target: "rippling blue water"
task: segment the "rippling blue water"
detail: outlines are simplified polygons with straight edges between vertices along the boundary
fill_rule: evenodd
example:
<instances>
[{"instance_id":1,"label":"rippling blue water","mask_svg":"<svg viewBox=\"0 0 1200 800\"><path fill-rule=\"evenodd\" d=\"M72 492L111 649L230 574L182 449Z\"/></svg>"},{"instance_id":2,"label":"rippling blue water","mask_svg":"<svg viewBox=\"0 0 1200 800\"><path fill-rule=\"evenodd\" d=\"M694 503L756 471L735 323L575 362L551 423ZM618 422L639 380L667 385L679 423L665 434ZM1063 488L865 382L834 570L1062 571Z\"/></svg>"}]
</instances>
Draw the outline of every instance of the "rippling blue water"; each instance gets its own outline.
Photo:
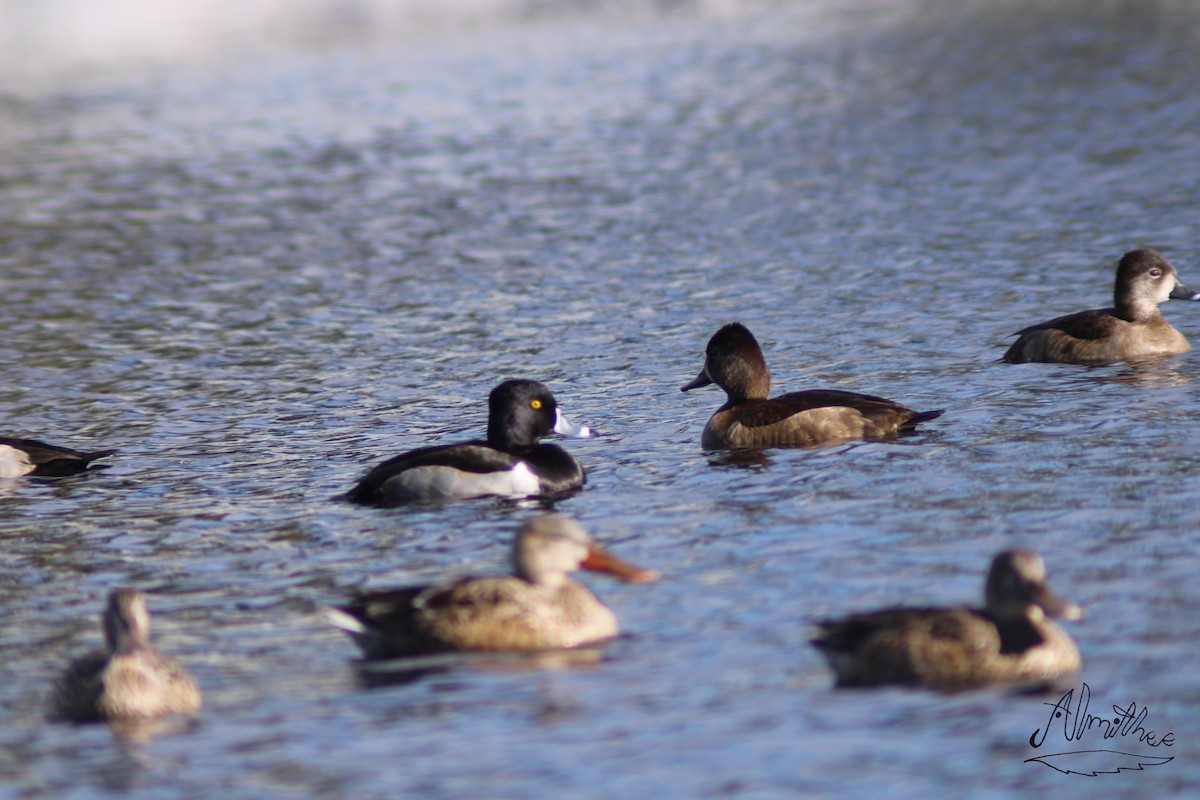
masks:
<instances>
[{"instance_id":1,"label":"rippling blue water","mask_svg":"<svg viewBox=\"0 0 1200 800\"><path fill-rule=\"evenodd\" d=\"M3 794L14 797L513 796L1008 796L1020 792L1176 797L1200 783L1196 527L1199 520L1197 356L1099 368L996 364L1012 330L1060 313L1107 304L1116 258L1138 245L1160 248L1192 285L1200 282L1196 242L1200 15L1187 4L813 2L790 4L480 4L438 14L390 17L386 5L307 5L290 25L243 29L235 52L213 54L215 33L165 60L148 36L82 68L66 54L0 56L0 309L3 433L122 452L103 473L51 483L10 481L0 486ZM565 444L590 471L587 490L558 504L626 558L665 573L654 587L592 582L626 629L598 664L556 667L505 661L463 665L371 690L351 664L356 652L318 613L349 590L502 568L509 534L534 509L485 501L419 509L367 510L329 501L374 462L407 448L481 433L489 388L516 375L546 381L568 413L601 435ZM1177 739L1171 764L1090 780L1023 763L1048 699L1003 693L839 692L807 639L813 619L884 604L974 601L992 552L1019 543L1042 552L1057 590L1089 610L1075 625L1095 710L1134 700ZM699 434L720 393L677 391L699 369L707 337L735 318L759 334L779 391L822 386L874 393L947 414L903 441L771 453L747 463L700 451ZM208 701L196 727L132 744L107 730L45 724L44 695L66 659L98 644L102 596L118 583L150 588L160 646L192 667ZM43 30L0 2L5 41L45 42ZM1195 341L1200 334L1200 305L1168 303L1165 315Z\"/></svg>"}]
</instances>

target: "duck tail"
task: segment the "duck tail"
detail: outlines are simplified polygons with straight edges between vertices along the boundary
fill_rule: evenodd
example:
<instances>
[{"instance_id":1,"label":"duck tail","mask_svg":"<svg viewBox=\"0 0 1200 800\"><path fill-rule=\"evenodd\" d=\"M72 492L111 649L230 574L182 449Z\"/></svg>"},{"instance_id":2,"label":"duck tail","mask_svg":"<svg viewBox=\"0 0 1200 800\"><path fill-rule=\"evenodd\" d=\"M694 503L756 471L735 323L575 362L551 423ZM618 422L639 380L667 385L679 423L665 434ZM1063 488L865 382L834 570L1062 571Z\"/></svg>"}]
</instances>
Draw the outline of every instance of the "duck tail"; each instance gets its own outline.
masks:
<instances>
[{"instance_id":1,"label":"duck tail","mask_svg":"<svg viewBox=\"0 0 1200 800\"><path fill-rule=\"evenodd\" d=\"M60 457L52 457L38 464L32 475L36 477L63 477L81 473L107 469L112 465L106 464L92 464L93 461L111 456L117 453L116 449L89 452L69 451L64 448L59 449L67 455Z\"/></svg>"},{"instance_id":2,"label":"duck tail","mask_svg":"<svg viewBox=\"0 0 1200 800\"><path fill-rule=\"evenodd\" d=\"M937 410L916 412L908 424L910 425L914 425L935 419L941 416L945 413L945 409L939 409Z\"/></svg>"},{"instance_id":3,"label":"duck tail","mask_svg":"<svg viewBox=\"0 0 1200 800\"><path fill-rule=\"evenodd\" d=\"M382 498L379 488L375 483L365 478L348 491L337 495L331 499L339 501L360 505L378 505Z\"/></svg>"}]
</instances>

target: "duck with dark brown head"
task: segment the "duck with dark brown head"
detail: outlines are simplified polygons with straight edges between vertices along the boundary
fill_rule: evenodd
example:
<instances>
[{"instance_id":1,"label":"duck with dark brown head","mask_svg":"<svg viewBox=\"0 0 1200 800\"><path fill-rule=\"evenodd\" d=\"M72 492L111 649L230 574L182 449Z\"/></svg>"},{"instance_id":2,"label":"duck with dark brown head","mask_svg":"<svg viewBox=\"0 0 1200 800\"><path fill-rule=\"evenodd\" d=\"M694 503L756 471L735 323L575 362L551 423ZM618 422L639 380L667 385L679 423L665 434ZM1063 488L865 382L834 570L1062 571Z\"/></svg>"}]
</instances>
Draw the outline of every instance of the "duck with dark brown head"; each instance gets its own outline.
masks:
<instances>
[{"instance_id":1,"label":"duck with dark brown head","mask_svg":"<svg viewBox=\"0 0 1200 800\"><path fill-rule=\"evenodd\" d=\"M815 447L862 439L888 439L912 430L919 423L940 417L942 410L918 412L884 398L838 390L807 390L770 397L771 379L763 353L755 337L744 325L735 322L724 326L712 336L707 346L704 367L696 379L680 388L683 392L714 384L725 391L728 400L711 417L702 433L702 446L709 449L728 448Z\"/></svg>"}]
</instances>

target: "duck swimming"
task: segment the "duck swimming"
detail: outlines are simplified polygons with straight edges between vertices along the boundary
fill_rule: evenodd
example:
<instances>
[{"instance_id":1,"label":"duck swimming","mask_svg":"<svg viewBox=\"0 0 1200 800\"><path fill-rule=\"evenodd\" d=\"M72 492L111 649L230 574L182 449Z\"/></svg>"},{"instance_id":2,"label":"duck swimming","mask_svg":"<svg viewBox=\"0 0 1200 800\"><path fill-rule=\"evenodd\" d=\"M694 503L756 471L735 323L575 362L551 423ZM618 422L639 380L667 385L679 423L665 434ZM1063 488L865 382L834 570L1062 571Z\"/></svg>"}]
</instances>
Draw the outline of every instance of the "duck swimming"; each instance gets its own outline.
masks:
<instances>
[{"instance_id":1,"label":"duck swimming","mask_svg":"<svg viewBox=\"0 0 1200 800\"><path fill-rule=\"evenodd\" d=\"M115 454L117 450L107 450L87 452L51 445L35 440L5 437L0 437L0 478L28 476L35 477L63 477L102 467L92 467L90 462Z\"/></svg>"},{"instance_id":2,"label":"duck swimming","mask_svg":"<svg viewBox=\"0 0 1200 800\"><path fill-rule=\"evenodd\" d=\"M1078 312L1024 328L1017 332L1018 339L1002 357L1009 363L1048 362L1083 364L1104 364L1132 358L1167 355L1188 352L1192 347L1185 337L1162 317L1158 306L1170 299L1200 300L1200 294L1179 283L1175 267L1155 250L1144 249L1127 252L1119 261L1114 288L1114 307Z\"/></svg>"},{"instance_id":3,"label":"duck swimming","mask_svg":"<svg viewBox=\"0 0 1200 800\"><path fill-rule=\"evenodd\" d=\"M590 437L589 428L573 424L561 412L554 397L543 384L530 380L509 380L496 387L489 396L487 439L415 449L390 459L372 468L344 498L358 504L395 504L418 500L493 496L522 497L561 494L581 487L585 481L584 469L565 449L553 444L540 444L538 440L552 432L565 436Z\"/></svg>"},{"instance_id":4,"label":"duck swimming","mask_svg":"<svg viewBox=\"0 0 1200 800\"><path fill-rule=\"evenodd\" d=\"M1081 607L1057 597L1048 587L1042 558L1029 550L1016 549L995 555L986 582L984 607L891 608L818 623L819 633L810 641L825 656L836 674L838 687L896 684L945 689L963 689L998 684L1047 684L1076 673L1081 669L1081 654L1070 636L1048 617L1056 616L1069 620L1083 619Z\"/></svg>"},{"instance_id":5,"label":"duck swimming","mask_svg":"<svg viewBox=\"0 0 1200 800\"><path fill-rule=\"evenodd\" d=\"M201 694L193 680L176 661L159 653L150 643L150 618L144 594L136 589L122 588L111 592L102 618L107 650L92 653L74 661L60 679L53 696L51 716L56 719L81 722L105 720L126 720L151 718L169 714L193 714L201 708Z\"/></svg>"},{"instance_id":6,"label":"duck swimming","mask_svg":"<svg viewBox=\"0 0 1200 800\"><path fill-rule=\"evenodd\" d=\"M918 412L883 398L837 390L812 390L789 393L770 398L770 375L758 341L745 326L736 322L724 326L712 336L707 346L704 367L696 379L680 388L685 392L714 383L726 392L727 402L710 417L702 435L702 446L709 449L724 448L814 447L862 439L892 438L942 414L943 410Z\"/></svg>"},{"instance_id":7,"label":"duck swimming","mask_svg":"<svg viewBox=\"0 0 1200 800\"><path fill-rule=\"evenodd\" d=\"M620 629L615 615L588 589L568 575L579 569L609 573L627 582L642 583L657 581L659 573L630 565L596 545L578 523L563 515L547 514L528 519L517 531L512 548L513 573L507 576L464 578L439 585L415 587L358 595L349 606L327 609L332 624L347 632L370 660L455 651L498 652L531 652L590 645L616 636Z\"/></svg>"}]
</instances>

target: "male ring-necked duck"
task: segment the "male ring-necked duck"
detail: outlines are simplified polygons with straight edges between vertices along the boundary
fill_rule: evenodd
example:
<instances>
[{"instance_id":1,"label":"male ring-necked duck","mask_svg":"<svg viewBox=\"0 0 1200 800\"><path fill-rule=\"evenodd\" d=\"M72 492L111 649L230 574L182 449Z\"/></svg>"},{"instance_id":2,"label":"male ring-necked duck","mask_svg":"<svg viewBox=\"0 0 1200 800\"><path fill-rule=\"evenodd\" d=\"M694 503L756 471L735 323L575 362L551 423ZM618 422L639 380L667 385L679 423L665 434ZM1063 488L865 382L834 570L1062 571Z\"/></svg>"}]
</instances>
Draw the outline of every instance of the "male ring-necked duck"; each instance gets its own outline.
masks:
<instances>
[{"instance_id":1,"label":"male ring-necked duck","mask_svg":"<svg viewBox=\"0 0 1200 800\"><path fill-rule=\"evenodd\" d=\"M545 514L526 521L516 532L511 553L513 569L512 575L461 579L443 584L363 594L346 607L326 609L331 623L347 632L368 658L391 658L449 651L526 652L583 646L612 638L620 631L615 615L587 588L568 576L579 569L609 573L627 582L641 583L657 581L659 573L630 565L598 546L577 522L558 514Z\"/></svg>"},{"instance_id":2,"label":"male ring-necked duck","mask_svg":"<svg viewBox=\"0 0 1200 800\"><path fill-rule=\"evenodd\" d=\"M495 496L520 497L557 494L579 488L585 481L584 469L567 451L554 444L539 444L539 439L553 432L566 436L589 437L590 429L571 423L559 410L555 399L543 384L530 380L509 380L496 387L489 396L489 414L486 440L472 440L456 444L433 446L410 451L376 465L345 498L359 504L385 504L427 499Z\"/></svg>"},{"instance_id":3,"label":"male ring-necked duck","mask_svg":"<svg viewBox=\"0 0 1200 800\"><path fill-rule=\"evenodd\" d=\"M193 680L176 661L159 653L150 643L150 618L144 593L134 589L122 588L111 592L102 618L107 648L75 660L60 679L51 701L51 718L72 721L124 720L150 718L170 714L194 714L201 706L201 694Z\"/></svg>"},{"instance_id":4,"label":"male ring-necked duck","mask_svg":"<svg viewBox=\"0 0 1200 800\"><path fill-rule=\"evenodd\" d=\"M116 450L86 452L50 445L34 440L5 437L0 437L0 478L6 478L26 476L41 477L61 477L103 467L91 467L91 462L115 454Z\"/></svg>"},{"instance_id":5,"label":"male ring-necked duck","mask_svg":"<svg viewBox=\"0 0 1200 800\"><path fill-rule=\"evenodd\" d=\"M818 623L819 633L810 641L826 658L835 672L839 686L863 686L889 684L916 685L942 689L961 689L998 684L1049 684L1080 671L1081 656L1072 638L1047 616L1076 621L1084 616L1080 607L1056 596L1047 586L1043 559L1032 551L1016 549L995 555L986 582L984 608L960 607L922 608L897 607Z\"/></svg>"},{"instance_id":6,"label":"male ring-necked duck","mask_svg":"<svg viewBox=\"0 0 1200 800\"><path fill-rule=\"evenodd\" d=\"M718 330L707 344L704 368L696 379L681 388L684 392L715 383L727 393L727 401L709 420L702 434L702 447L711 448L815 447L860 439L890 438L941 415L943 410L918 412L883 398L837 390L813 390L790 393L769 399L770 375L759 344L747 328L739 323L731 323Z\"/></svg>"},{"instance_id":7,"label":"male ring-necked duck","mask_svg":"<svg viewBox=\"0 0 1200 800\"><path fill-rule=\"evenodd\" d=\"M1144 249L1127 252L1119 262L1114 289L1114 307L1073 313L1022 329L1015 334L1020 337L1002 357L1009 363L1050 362L1085 364L1110 363L1126 359L1188 352L1192 348L1186 338L1162 317L1158 306L1169 299L1199 300L1200 295L1180 283L1174 266L1155 250Z\"/></svg>"}]
</instances>

